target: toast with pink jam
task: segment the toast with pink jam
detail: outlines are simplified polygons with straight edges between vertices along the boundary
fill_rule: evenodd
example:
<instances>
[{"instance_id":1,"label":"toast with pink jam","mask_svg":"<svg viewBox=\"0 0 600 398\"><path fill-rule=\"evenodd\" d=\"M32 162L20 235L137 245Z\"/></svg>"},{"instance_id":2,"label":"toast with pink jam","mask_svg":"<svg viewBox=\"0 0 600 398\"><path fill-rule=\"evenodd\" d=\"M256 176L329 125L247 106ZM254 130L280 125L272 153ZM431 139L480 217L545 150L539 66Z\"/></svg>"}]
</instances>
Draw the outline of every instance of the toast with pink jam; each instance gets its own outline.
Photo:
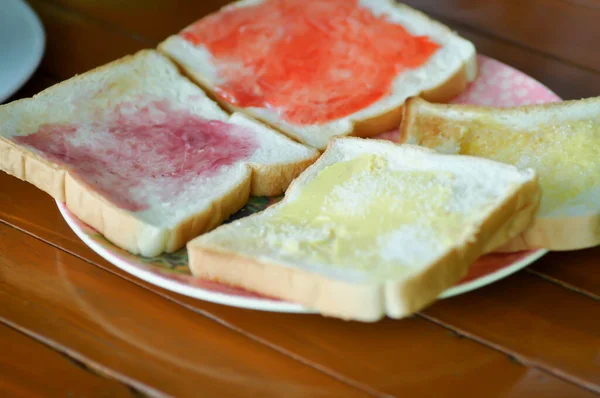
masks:
<instances>
[{"instance_id":1,"label":"toast with pink jam","mask_svg":"<svg viewBox=\"0 0 600 398\"><path fill-rule=\"evenodd\" d=\"M283 193L291 181L318 158L318 152L295 142L267 127L240 114L228 115L199 88L179 73L178 68L164 56L153 50L144 50L53 86L31 98L15 101L0 107L0 169L33 184L67 206L78 218L95 228L114 244L135 254L150 256L177 250L194 237L219 225L247 202L249 195L275 195Z\"/></svg>"}]
</instances>

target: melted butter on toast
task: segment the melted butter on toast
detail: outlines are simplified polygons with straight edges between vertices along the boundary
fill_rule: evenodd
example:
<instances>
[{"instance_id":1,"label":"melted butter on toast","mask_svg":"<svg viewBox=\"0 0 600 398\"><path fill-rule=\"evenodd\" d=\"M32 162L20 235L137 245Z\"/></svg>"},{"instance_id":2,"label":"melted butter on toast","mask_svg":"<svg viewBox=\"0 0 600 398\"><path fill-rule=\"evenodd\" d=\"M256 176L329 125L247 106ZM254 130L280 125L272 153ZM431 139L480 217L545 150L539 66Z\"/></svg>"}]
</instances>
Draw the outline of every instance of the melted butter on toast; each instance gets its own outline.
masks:
<instances>
[{"instance_id":1,"label":"melted butter on toast","mask_svg":"<svg viewBox=\"0 0 600 398\"><path fill-rule=\"evenodd\" d=\"M596 185L600 176L600 117L590 120L573 121L561 124L540 124L533 129L513 128L486 117L481 116L471 120L460 121L425 117L418 129L423 132L417 140L418 144L447 153L456 153L482 157L514 165L520 168L533 168L538 173L543 194L540 210L540 214L550 214L558 208L577 204L577 200Z\"/></svg>"},{"instance_id":2,"label":"melted butter on toast","mask_svg":"<svg viewBox=\"0 0 600 398\"><path fill-rule=\"evenodd\" d=\"M256 241L282 249L286 257L307 261L357 269L368 269L377 273L398 272L398 266L404 266L410 271L411 261L410 255L400 258L395 255L394 245L405 244L407 239L420 240L419 233L432 234L440 245L451 244L461 214L449 211L449 204L452 194L453 173L412 170L390 170L385 159L375 155L361 155L351 160L335 163L321 170L317 176L305 185L297 196L279 207L263 226L264 236Z\"/></svg>"}]
</instances>

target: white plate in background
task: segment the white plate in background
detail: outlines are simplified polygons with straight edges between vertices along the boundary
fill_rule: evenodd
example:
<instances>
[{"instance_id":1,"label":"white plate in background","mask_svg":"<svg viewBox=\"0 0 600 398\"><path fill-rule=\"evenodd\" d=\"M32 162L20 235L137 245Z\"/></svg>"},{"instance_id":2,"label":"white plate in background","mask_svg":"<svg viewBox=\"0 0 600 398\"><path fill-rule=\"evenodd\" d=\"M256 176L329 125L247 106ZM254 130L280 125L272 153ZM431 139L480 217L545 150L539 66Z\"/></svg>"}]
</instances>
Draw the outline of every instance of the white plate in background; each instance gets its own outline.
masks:
<instances>
[{"instance_id":1,"label":"white plate in background","mask_svg":"<svg viewBox=\"0 0 600 398\"><path fill-rule=\"evenodd\" d=\"M42 58L45 47L45 35L43 27L38 17L28 4L22 0L0 0L0 57L0 103L5 101L27 82L38 66Z\"/></svg>"}]
</instances>

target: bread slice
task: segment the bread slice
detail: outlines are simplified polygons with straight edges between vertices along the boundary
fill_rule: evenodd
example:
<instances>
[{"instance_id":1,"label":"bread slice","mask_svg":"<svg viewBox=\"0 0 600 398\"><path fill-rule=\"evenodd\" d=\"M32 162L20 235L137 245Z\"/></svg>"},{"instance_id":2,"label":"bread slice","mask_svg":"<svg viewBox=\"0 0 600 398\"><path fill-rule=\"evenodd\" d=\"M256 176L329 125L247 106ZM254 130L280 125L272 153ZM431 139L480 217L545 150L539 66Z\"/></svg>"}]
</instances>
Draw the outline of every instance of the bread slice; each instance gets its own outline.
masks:
<instances>
[{"instance_id":1,"label":"bread slice","mask_svg":"<svg viewBox=\"0 0 600 398\"><path fill-rule=\"evenodd\" d=\"M173 59L197 82L226 108L243 112L265 122L301 142L323 150L331 137L350 135L368 137L397 128L401 119L403 103L407 97L420 95L432 101L446 101L461 93L476 76L476 51L472 43L460 37L444 25L409 7L392 0L336 0L308 2L301 0L242 0L227 6L218 12L200 20L162 42L158 48ZM388 57L406 55L406 64L413 62L407 54L412 54L417 60L424 36L440 47L422 63L400 67L399 61ZM265 97L261 103L242 102L226 93L222 88L238 84L246 97ZM415 40L417 50L406 44L403 27ZM330 112L339 105L339 111L319 120L315 115ZM388 76L389 68L399 67L398 72L391 71L390 80L376 80ZM213 51L210 46L222 46Z\"/></svg>"},{"instance_id":2,"label":"bread slice","mask_svg":"<svg viewBox=\"0 0 600 398\"><path fill-rule=\"evenodd\" d=\"M375 321L386 315L396 318L407 316L429 304L466 274L471 263L481 255L515 236L531 222L539 203L539 187L534 170L519 171L515 167L479 158L437 154L432 150L410 145L399 146L387 141L356 138L337 138L332 141L323 155L291 184L282 201L261 212L222 226L189 242L187 246L191 272L197 276L241 287L267 295L302 304L329 316L366 321Z\"/></svg>"},{"instance_id":3,"label":"bread slice","mask_svg":"<svg viewBox=\"0 0 600 398\"><path fill-rule=\"evenodd\" d=\"M537 248L553 250L573 250L600 245L600 97L581 100L501 109L477 106L432 104L418 98L409 99L405 109L405 117L401 127L400 141L421 145L447 153L457 153L484 157L522 167L531 167L539 174L542 191L541 205L534 224L520 236L503 247L500 251L514 251Z\"/></svg>"},{"instance_id":4,"label":"bread slice","mask_svg":"<svg viewBox=\"0 0 600 398\"><path fill-rule=\"evenodd\" d=\"M284 136L240 114L227 115L194 84L181 75L174 64L156 51L144 50L54 86L29 99L19 100L0 107L0 169L35 185L66 205L76 216L96 229L116 245L133 253L150 256L179 249L190 239L215 227L245 204L250 195L280 195L292 180L319 156L317 151L296 143Z\"/></svg>"}]
</instances>

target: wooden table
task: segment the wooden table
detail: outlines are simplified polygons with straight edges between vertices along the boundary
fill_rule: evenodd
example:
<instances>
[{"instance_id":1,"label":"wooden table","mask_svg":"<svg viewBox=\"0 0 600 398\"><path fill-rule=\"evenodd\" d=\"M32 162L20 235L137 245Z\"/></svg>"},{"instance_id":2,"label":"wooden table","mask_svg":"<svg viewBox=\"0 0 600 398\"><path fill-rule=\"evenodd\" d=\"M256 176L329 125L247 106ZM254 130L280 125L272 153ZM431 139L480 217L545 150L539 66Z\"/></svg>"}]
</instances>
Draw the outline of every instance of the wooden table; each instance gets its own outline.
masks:
<instances>
[{"instance_id":1,"label":"wooden table","mask_svg":"<svg viewBox=\"0 0 600 398\"><path fill-rule=\"evenodd\" d=\"M314 315L275 314L236 309L195 300L146 284L107 263L83 244L66 225L50 197L28 184L0 172L0 396L122 397L141 394L207 397L252 396L263 397L364 396L441 397L588 397L600 393L600 247L576 252L550 254L527 269L483 289L440 302L410 319L372 324L349 323ZM600 95L600 0L411 0L410 4L445 22L476 44L480 52L512 65L540 80L565 99ZM48 40L46 55L36 75L14 98L29 96L50 85L141 48L154 46L158 41L226 2L222 1L179 0L29 0L45 24Z\"/></svg>"}]
</instances>

